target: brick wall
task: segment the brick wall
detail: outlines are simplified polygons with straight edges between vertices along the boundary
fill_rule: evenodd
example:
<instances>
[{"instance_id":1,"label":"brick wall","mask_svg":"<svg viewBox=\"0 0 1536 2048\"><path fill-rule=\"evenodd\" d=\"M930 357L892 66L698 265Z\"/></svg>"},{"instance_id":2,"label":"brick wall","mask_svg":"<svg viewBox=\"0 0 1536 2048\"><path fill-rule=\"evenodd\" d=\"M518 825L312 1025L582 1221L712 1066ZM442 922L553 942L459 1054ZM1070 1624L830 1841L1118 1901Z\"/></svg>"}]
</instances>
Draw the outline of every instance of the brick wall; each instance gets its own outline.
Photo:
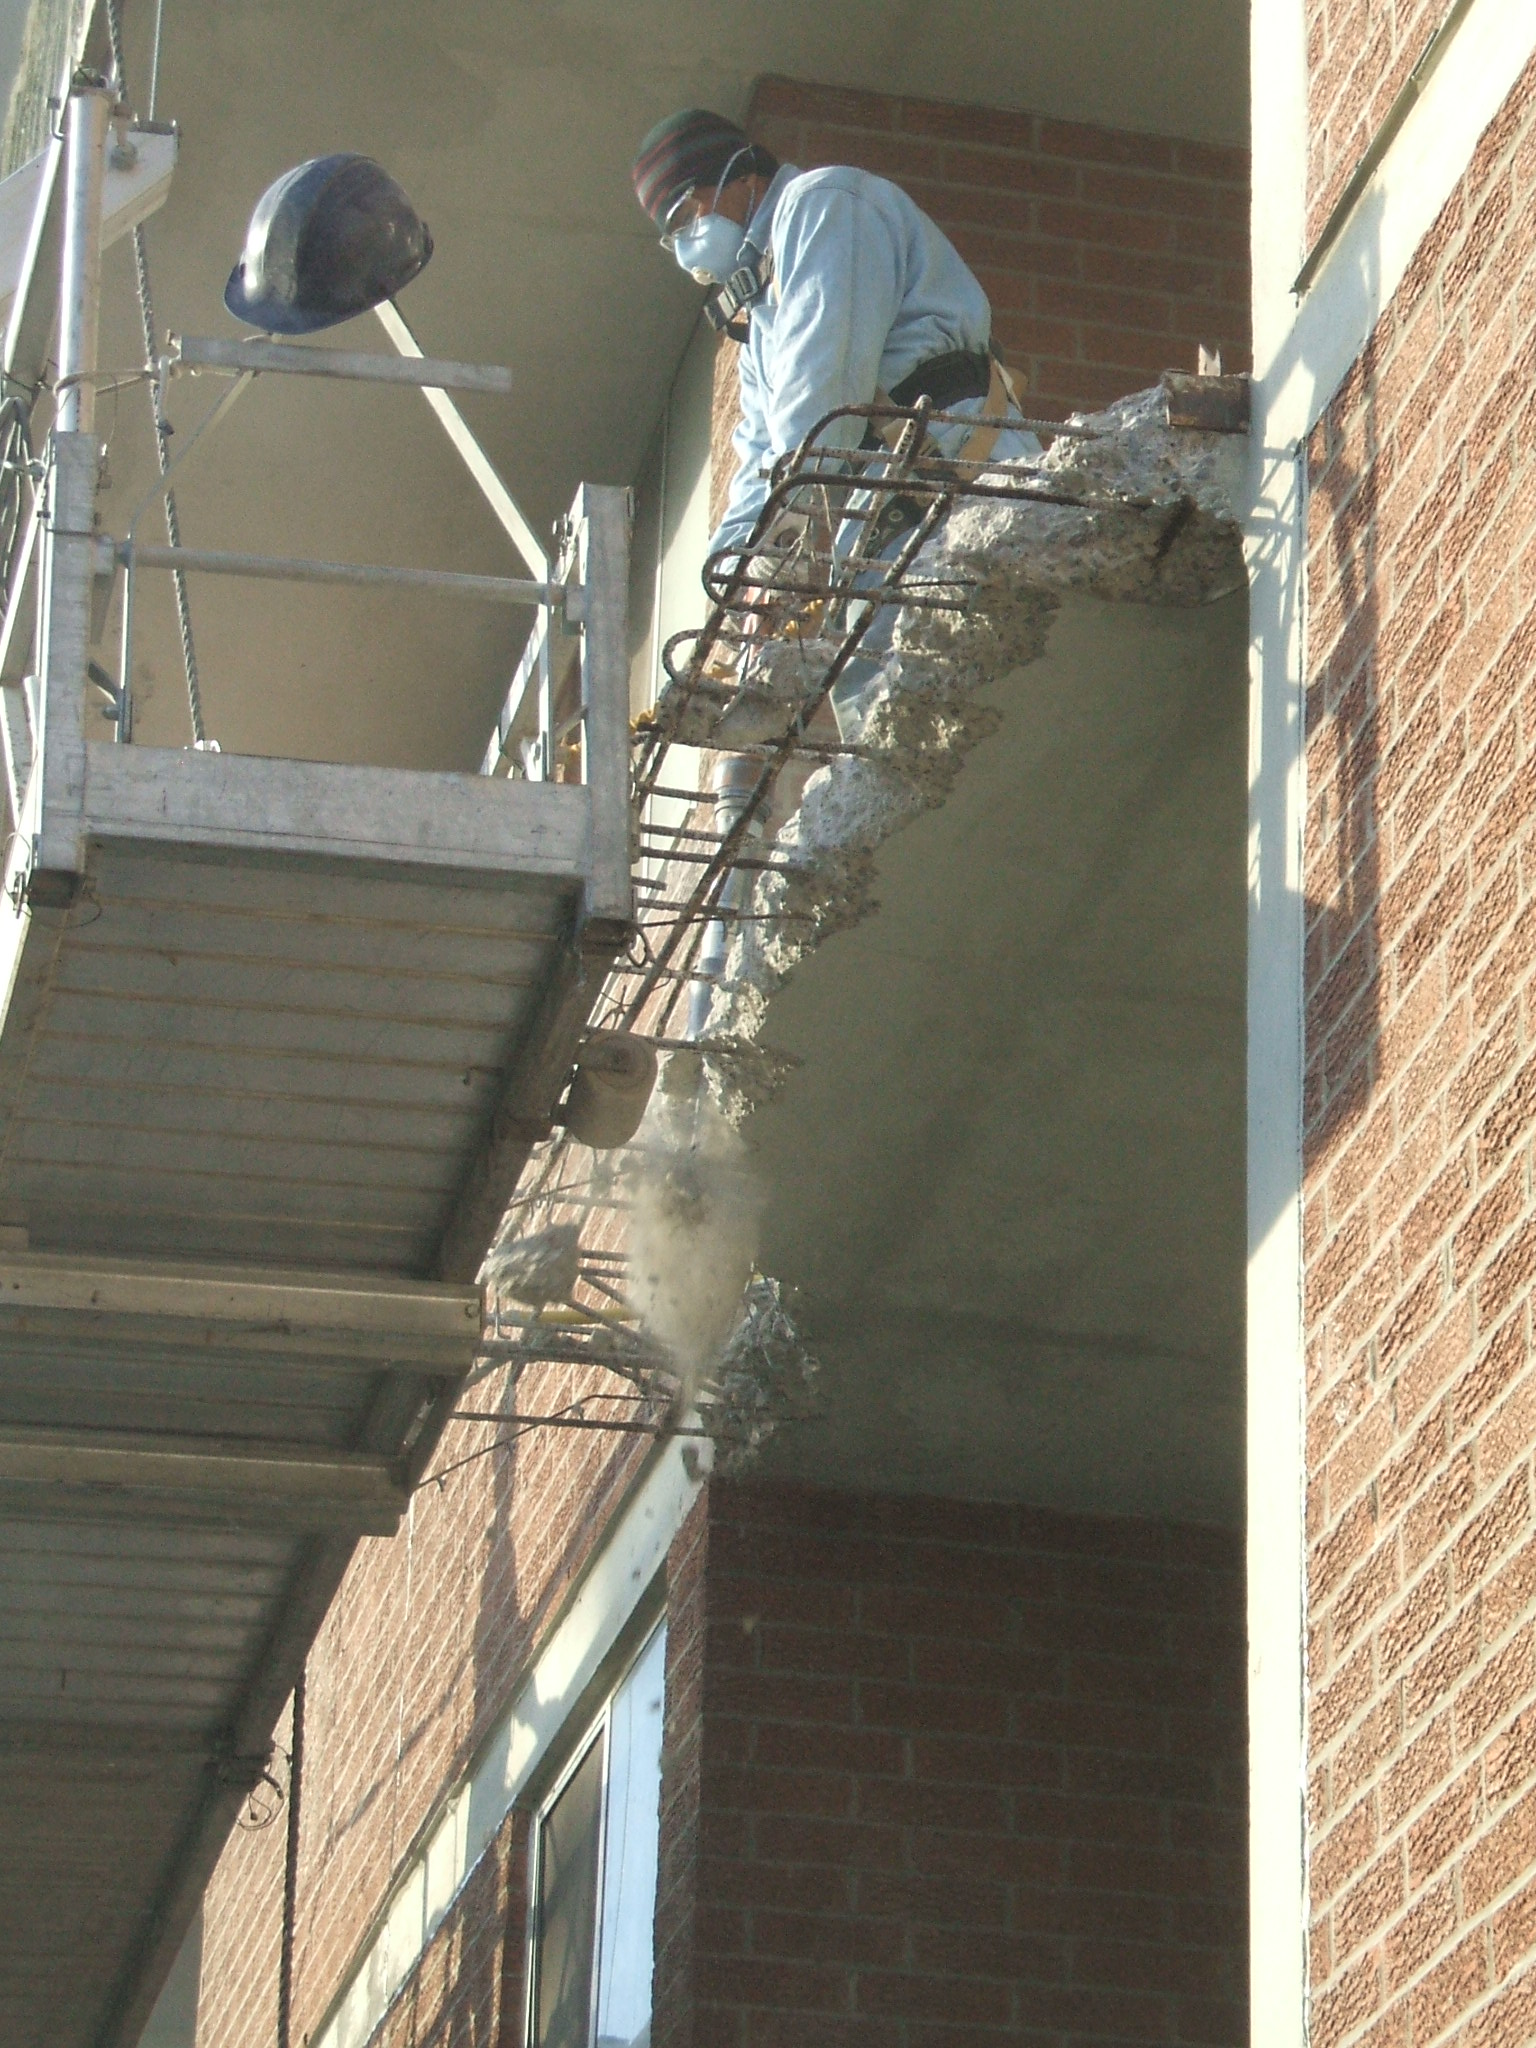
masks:
<instances>
[{"instance_id":1,"label":"brick wall","mask_svg":"<svg viewBox=\"0 0 1536 2048\"><path fill-rule=\"evenodd\" d=\"M1536 1124L1536 105L1535 61L1489 132L1312 442L1309 550L1305 1289L1308 1347L1313 2047L1523 2043L1536 2037L1536 1527L1532 1511L1536 1402L1529 1295L1536 1262L1532 1137Z\"/></svg>"},{"instance_id":2,"label":"brick wall","mask_svg":"<svg viewBox=\"0 0 1536 2048\"><path fill-rule=\"evenodd\" d=\"M762 1484L712 1484L675 1544L669 1578L669 1673L654 2048L750 2048L794 2041L840 2048L952 2048L1021 2039L1050 2048L1246 2042L1245 1763L1241 1541L1231 1533L922 1500L863 1498Z\"/></svg>"},{"instance_id":3,"label":"brick wall","mask_svg":"<svg viewBox=\"0 0 1536 2048\"><path fill-rule=\"evenodd\" d=\"M408 1529L392 1542L364 1542L311 1657L295 1991L295 2026L301 2038L328 2006L400 1863L444 1788L461 1774L528 1657L544 1618L587 1552L631 1457L590 1436L543 1433L419 1496ZM766 142L805 165L841 158L898 177L954 237L993 296L999 344L1028 375L1034 403L1054 414L1144 385L1169 364L1193 365L1197 341L1219 344L1232 368L1248 361L1247 164L1244 153L1009 114L763 81L750 118ZM267 2048L275 2002L282 1829L233 1836L209 1890L201 2037L205 2048ZM565 1374L526 1374L519 1405L556 1408L580 1389ZM457 1429L444 1441L443 1463L487 1441L487 1433Z\"/></svg>"},{"instance_id":4,"label":"brick wall","mask_svg":"<svg viewBox=\"0 0 1536 2048\"><path fill-rule=\"evenodd\" d=\"M1059 418L1149 385L1168 367L1194 369L1200 343L1220 347L1226 369L1245 370L1251 362L1248 249L1249 163L1245 150L1051 120L1046 116L894 97L767 77L756 88L745 125L781 159L807 169L839 161L886 176L902 186L944 230L976 272L992 303L995 339L1042 417ZM736 418L734 344L720 347L714 442L714 503L717 514L730 478L728 440Z\"/></svg>"},{"instance_id":5,"label":"brick wall","mask_svg":"<svg viewBox=\"0 0 1536 2048\"><path fill-rule=\"evenodd\" d=\"M373 2037L377 2048L523 2048L525 1947L521 1938L527 1905L528 1825L525 1814L510 1815L432 1939L418 1967Z\"/></svg>"},{"instance_id":6,"label":"brick wall","mask_svg":"<svg viewBox=\"0 0 1536 2048\"><path fill-rule=\"evenodd\" d=\"M1306 15L1309 113L1308 240L1316 236L1408 76L1452 8L1453 0L1307 0Z\"/></svg>"},{"instance_id":7,"label":"brick wall","mask_svg":"<svg viewBox=\"0 0 1536 2048\"><path fill-rule=\"evenodd\" d=\"M975 270L993 305L995 339L1053 418L1074 406L1110 400L1153 382L1166 367L1194 368L1198 342L1218 344L1230 369L1247 369L1250 358L1248 249L1249 169L1246 151L1054 120L1041 115L914 100L765 78L756 87L746 126L782 159L808 168L841 161L891 178L931 215Z\"/></svg>"},{"instance_id":8,"label":"brick wall","mask_svg":"<svg viewBox=\"0 0 1536 2048\"><path fill-rule=\"evenodd\" d=\"M512 1451L481 1458L417 1494L409 1521L396 1539L363 1541L312 1652L308 1666L306 1757L295 1950L294 2031L298 2042L322 2019L410 1846L441 1795L459 1779L508 1699L562 1593L583 1562L628 1474L644 1453L635 1441L547 1429L526 1435ZM275 2014L284 1824L233 1834L207 1891L199 2025L199 2048L270 2048ZM457 1995L478 2013L501 1958L507 1913L498 1905L484 1923L447 1922L394 2011L418 2016L443 2004L442 1958L479 1957ZM585 1388L571 1369L529 1367L519 1382L518 1403L529 1413L557 1410ZM455 1424L445 1436L434 1470L492 1441L492 1429ZM494 1402L495 1382L476 1390L476 1406ZM492 1879L482 1870L466 1897L478 1897ZM392 2048L418 2036L382 2030ZM522 1968L515 1943L507 1964ZM483 2045L483 2030L461 2037Z\"/></svg>"}]
</instances>

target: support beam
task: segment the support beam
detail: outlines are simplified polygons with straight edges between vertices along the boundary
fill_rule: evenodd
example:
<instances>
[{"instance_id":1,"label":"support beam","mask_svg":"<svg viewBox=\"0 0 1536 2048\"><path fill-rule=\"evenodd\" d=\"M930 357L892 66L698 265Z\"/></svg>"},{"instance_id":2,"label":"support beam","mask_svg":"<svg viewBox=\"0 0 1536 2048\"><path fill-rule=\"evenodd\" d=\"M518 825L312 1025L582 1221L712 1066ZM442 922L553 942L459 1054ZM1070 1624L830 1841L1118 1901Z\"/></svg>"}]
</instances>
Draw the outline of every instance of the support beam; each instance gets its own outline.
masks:
<instances>
[{"instance_id":1,"label":"support beam","mask_svg":"<svg viewBox=\"0 0 1536 2048\"><path fill-rule=\"evenodd\" d=\"M59 424L52 437L51 495L43 559L41 661L42 732L36 737L42 796L29 890L30 901L47 908L72 903L84 870L85 696L93 592L95 500L100 454L94 431L99 313L102 197L112 94L102 86L83 86L70 94L65 115L66 153L61 176L64 198L58 372Z\"/></svg>"},{"instance_id":2,"label":"support beam","mask_svg":"<svg viewBox=\"0 0 1536 2048\"><path fill-rule=\"evenodd\" d=\"M114 1431L20 1427L0 1425L0 1515L10 1519L77 1518L139 1519L147 1511L169 1518L258 1524L302 1531L345 1530L354 1534L392 1535L410 1499L387 1459L305 1445Z\"/></svg>"},{"instance_id":3,"label":"support beam","mask_svg":"<svg viewBox=\"0 0 1536 2048\"><path fill-rule=\"evenodd\" d=\"M28 900L44 908L65 907L74 899L85 864L85 687L89 650L95 552L93 525L100 450L93 432L53 435L50 508L43 544L39 695L42 727L34 742L42 779L38 831L32 849Z\"/></svg>"},{"instance_id":4,"label":"support beam","mask_svg":"<svg viewBox=\"0 0 1536 2048\"><path fill-rule=\"evenodd\" d=\"M548 554L446 390L424 385L422 392L500 524L534 575L547 581L549 574ZM388 337L403 358L424 363L426 359L409 326L392 301L386 300L374 310Z\"/></svg>"},{"instance_id":5,"label":"support beam","mask_svg":"<svg viewBox=\"0 0 1536 2048\"><path fill-rule=\"evenodd\" d=\"M627 628L629 569L629 494L623 487L583 484L576 500L573 517L578 539L578 578L584 590L581 675L584 730L584 780L591 792L591 851L585 903L585 917L627 928L633 914L630 815L629 658Z\"/></svg>"},{"instance_id":6,"label":"support beam","mask_svg":"<svg viewBox=\"0 0 1536 2048\"><path fill-rule=\"evenodd\" d=\"M220 1269L145 1261L82 1259L60 1254L0 1251L0 1310L62 1310L104 1315L182 1317L199 1322L230 1323L291 1332L341 1330L412 1352L419 1344L474 1345L482 1319L476 1290L391 1276Z\"/></svg>"},{"instance_id":7,"label":"support beam","mask_svg":"<svg viewBox=\"0 0 1536 2048\"><path fill-rule=\"evenodd\" d=\"M115 545L112 555L130 569L163 568L263 580L403 588L478 599L503 604L535 606L565 602L575 595L563 587L535 581L438 570L298 558L281 558L227 551L164 546L125 541Z\"/></svg>"},{"instance_id":8,"label":"support beam","mask_svg":"<svg viewBox=\"0 0 1536 2048\"><path fill-rule=\"evenodd\" d=\"M167 370L215 370L302 375L505 396L512 391L512 372L504 367L425 357L384 356L372 353L261 340L240 340L172 335L166 363Z\"/></svg>"}]
</instances>

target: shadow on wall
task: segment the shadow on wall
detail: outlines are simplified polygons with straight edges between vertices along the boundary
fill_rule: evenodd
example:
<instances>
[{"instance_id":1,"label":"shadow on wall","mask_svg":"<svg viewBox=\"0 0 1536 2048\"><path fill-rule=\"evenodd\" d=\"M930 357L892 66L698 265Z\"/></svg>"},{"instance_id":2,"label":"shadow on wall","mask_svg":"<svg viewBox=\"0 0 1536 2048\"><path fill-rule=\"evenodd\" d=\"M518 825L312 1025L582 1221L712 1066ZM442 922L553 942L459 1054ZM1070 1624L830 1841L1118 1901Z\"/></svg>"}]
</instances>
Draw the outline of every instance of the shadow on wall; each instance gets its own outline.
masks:
<instances>
[{"instance_id":1,"label":"shadow on wall","mask_svg":"<svg viewBox=\"0 0 1536 2048\"><path fill-rule=\"evenodd\" d=\"M1299 913L1304 992L1301 1157L1283 1156L1283 1147L1250 1146L1249 1243L1257 1246L1297 1202L1308 1177L1343 1144L1369 1111L1377 1080L1382 1023L1380 866L1376 779L1385 735L1377 658L1383 608L1373 519L1379 485L1371 473L1376 434L1373 361L1368 351L1350 373L1371 395L1360 430L1343 446L1331 447L1326 416L1303 446L1272 446L1257 451L1261 485L1276 510L1269 530L1250 520L1250 576L1275 582L1285 595L1282 615L1267 623L1255 617L1255 653L1267 680L1252 772L1253 811L1266 818L1281 815L1280 788L1295 740L1294 661L1305 679L1301 705L1305 820L1300 879L1288 873L1289 849L1280 833L1266 834L1249 877L1250 901L1264 908L1289 901ZM1297 379L1319 393L1324 368L1309 364L1306 323L1296 323L1289 344L1266 371L1266 386L1277 394ZM1363 296L1374 305L1380 285L1379 231L1382 201L1376 197L1357 215ZM1278 962L1274 989L1267 990L1263 962L1255 962L1249 1001L1287 1000L1293 963ZM1332 564L1338 571L1325 616L1314 615L1305 596ZM1329 659L1313 672L1311 649L1327 642L1333 623L1344 624ZM1300 550L1299 574L1288 574L1288 561ZM1290 921L1269 911L1269 929Z\"/></svg>"}]
</instances>

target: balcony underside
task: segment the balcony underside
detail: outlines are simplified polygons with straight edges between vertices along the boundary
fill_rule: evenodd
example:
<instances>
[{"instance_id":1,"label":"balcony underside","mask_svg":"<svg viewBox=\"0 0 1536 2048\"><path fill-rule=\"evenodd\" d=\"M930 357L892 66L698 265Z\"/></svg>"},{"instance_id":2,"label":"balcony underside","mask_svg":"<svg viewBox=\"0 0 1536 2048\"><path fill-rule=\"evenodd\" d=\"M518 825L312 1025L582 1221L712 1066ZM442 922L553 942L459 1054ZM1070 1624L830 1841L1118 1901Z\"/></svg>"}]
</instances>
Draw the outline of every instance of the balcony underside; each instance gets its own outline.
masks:
<instances>
[{"instance_id":1,"label":"balcony underside","mask_svg":"<svg viewBox=\"0 0 1536 2048\"><path fill-rule=\"evenodd\" d=\"M1065 1508L1236 1522L1242 1507L1245 598L1187 611L1079 601L1062 608L1045 659L990 689L1002 728L969 756L952 794L881 848L874 915L803 962L771 1004L763 1038L804 1061L751 1127L769 1197L762 1264L802 1290L798 1316L823 1363L823 1419L786 1432L768 1452L769 1469L839 1485L1021 1500Z\"/></svg>"}]
</instances>

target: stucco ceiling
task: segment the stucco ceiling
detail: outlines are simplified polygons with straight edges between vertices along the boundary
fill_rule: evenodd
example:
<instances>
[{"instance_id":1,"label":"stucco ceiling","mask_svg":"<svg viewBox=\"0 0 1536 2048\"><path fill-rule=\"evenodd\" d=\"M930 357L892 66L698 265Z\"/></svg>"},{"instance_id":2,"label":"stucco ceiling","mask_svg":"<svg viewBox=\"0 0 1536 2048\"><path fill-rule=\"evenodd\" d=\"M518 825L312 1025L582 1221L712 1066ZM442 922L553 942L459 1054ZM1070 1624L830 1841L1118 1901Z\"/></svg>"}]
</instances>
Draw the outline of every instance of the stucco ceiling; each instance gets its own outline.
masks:
<instances>
[{"instance_id":1,"label":"stucco ceiling","mask_svg":"<svg viewBox=\"0 0 1536 2048\"><path fill-rule=\"evenodd\" d=\"M196 333L235 332L219 296L255 197L276 173L315 152L352 147L377 155L402 179L433 228L438 252L403 304L429 351L511 364L518 394L469 408L516 494L541 525L565 508L579 479L632 479L697 312L698 294L660 254L627 189L635 140L658 115L693 100L739 111L762 72L992 104L1228 141L1246 133L1246 9L1239 0L956 0L938 10L911 0L771 0L731 7L694 0L522 0L269 0L235 7L167 0L158 112L182 123L183 155L169 204L148 231L159 325ZM210 728L227 747L436 767L473 766L525 625L520 616L439 600L229 585L200 578L192 593ZM187 543L521 572L419 401L405 393L265 380L189 467L180 494ZM160 577L140 608L136 681L141 739L176 744L186 737L186 710L167 591ZM117 398L106 521L121 524L152 473L142 392ZM108 259L105 360L126 365L141 359L127 249ZM147 77L150 0L128 0L130 89L142 99ZM213 393L183 382L174 387L173 418L183 437ZM384 345L367 319L334 334L347 347Z\"/></svg>"},{"instance_id":2,"label":"stucco ceiling","mask_svg":"<svg viewBox=\"0 0 1536 2048\"><path fill-rule=\"evenodd\" d=\"M793 1427L768 1449L770 1467L824 1483L1009 1499L1062 1508L1237 1522L1242 1482L1245 598L1183 612L1080 600L1057 617L1046 659L992 689L1003 725L968 758L951 797L880 850L874 916L824 944L772 1000L763 1039L804 1062L750 1129L768 1202L762 1265L799 1290L797 1314L822 1363L821 1419Z\"/></svg>"}]
</instances>

